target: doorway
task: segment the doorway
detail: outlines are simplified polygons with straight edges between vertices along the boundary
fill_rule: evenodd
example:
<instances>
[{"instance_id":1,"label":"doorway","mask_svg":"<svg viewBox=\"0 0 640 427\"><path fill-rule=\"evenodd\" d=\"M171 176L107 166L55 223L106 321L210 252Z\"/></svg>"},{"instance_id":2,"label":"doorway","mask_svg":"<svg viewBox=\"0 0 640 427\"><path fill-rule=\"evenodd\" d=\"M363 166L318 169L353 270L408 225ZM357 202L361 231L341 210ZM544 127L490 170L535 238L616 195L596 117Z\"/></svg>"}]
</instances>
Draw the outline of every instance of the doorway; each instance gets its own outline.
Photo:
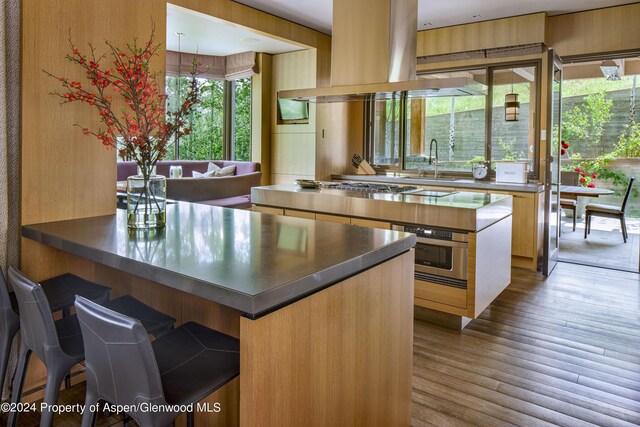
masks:
<instances>
[{"instance_id":1,"label":"doorway","mask_svg":"<svg viewBox=\"0 0 640 427\"><path fill-rule=\"evenodd\" d=\"M570 202L561 203L560 230L560 260L568 262L636 272L640 270L640 186L631 189L624 214L628 239L624 243L621 222L615 218L596 216L592 217L590 234L585 238L585 223L587 206L602 205L621 208L631 176L640 177L640 115L637 111L636 102L640 80L640 59L637 55L633 57L613 57L581 58L565 60L562 83L562 120L560 126L560 161L562 189L567 191L561 196L563 200L574 200L574 208ZM576 225L573 229L574 214Z\"/></svg>"}]
</instances>

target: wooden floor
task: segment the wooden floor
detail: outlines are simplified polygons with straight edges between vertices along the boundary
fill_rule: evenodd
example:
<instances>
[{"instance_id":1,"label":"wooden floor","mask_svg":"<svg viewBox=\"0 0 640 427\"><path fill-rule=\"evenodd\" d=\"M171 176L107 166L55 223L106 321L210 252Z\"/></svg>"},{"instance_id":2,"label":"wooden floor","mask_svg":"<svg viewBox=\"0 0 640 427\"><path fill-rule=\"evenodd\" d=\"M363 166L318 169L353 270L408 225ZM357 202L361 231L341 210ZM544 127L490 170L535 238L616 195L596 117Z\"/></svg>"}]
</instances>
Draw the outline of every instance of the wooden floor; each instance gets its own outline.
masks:
<instances>
[{"instance_id":1,"label":"wooden floor","mask_svg":"<svg viewBox=\"0 0 640 427\"><path fill-rule=\"evenodd\" d=\"M473 321L462 331L452 331L420 321L415 322L413 401L413 425L465 426L469 425L492 426L512 425L531 426L555 425L568 426L593 425L607 426L640 425L640 275L569 264L560 264L549 278L521 270L514 270L513 282L479 318Z\"/></svg>"},{"instance_id":2,"label":"wooden floor","mask_svg":"<svg viewBox=\"0 0 640 427\"><path fill-rule=\"evenodd\" d=\"M550 278L521 270L514 270L512 285L477 319L473 321L462 331L452 331L419 321L415 321L413 413L413 426L435 425L446 426L491 426L514 425L527 426L560 425L564 426L597 425L605 426L640 425L640 275L569 264L560 264ZM83 384L61 392L60 401L66 403L82 402L84 395ZM80 415L56 416L56 426L74 426L79 425ZM20 426L38 426L37 413L21 417ZM99 418L99 426L121 425L119 417ZM7 419L0 415L0 426Z\"/></svg>"}]
</instances>

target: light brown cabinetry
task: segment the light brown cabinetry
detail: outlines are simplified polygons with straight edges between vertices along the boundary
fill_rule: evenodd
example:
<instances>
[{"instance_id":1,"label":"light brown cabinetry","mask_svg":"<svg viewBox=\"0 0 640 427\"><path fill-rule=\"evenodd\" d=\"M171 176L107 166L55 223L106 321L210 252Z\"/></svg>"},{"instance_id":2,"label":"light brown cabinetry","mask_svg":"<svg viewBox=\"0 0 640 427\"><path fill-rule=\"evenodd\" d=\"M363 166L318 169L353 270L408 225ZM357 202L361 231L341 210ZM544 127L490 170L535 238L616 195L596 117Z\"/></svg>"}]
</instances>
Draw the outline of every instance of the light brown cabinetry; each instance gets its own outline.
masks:
<instances>
[{"instance_id":1,"label":"light brown cabinetry","mask_svg":"<svg viewBox=\"0 0 640 427\"><path fill-rule=\"evenodd\" d=\"M284 209L284 215L287 216L300 218L311 219L316 219L316 214L313 212L304 211L288 209Z\"/></svg>"},{"instance_id":2,"label":"light brown cabinetry","mask_svg":"<svg viewBox=\"0 0 640 427\"><path fill-rule=\"evenodd\" d=\"M512 256L519 256L533 258L535 251L535 212L535 194L512 194L513 198L513 203L514 221L513 228L518 231L513 234L512 243Z\"/></svg>"},{"instance_id":3,"label":"light brown cabinetry","mask_svg":"<svg viewBox=\"0 0 640 427\"><path fill-rule=\"evenodd\" d=\"M284 215L284 209L280 208L276 208L272 207L264 206L253 205L253 211L277 215Z\"/></svg>"},{"instance_id":4,"label":"light brown cabinetry","mask_svg":"<svg viewBox=\"0 0 640 427\"><path fill-rule=\"evenodd\" d=\"M513 198L513 213L512 256L512 265L518 267L529 269L533 271L537 271L538 259L542 249L543 229L543 210L544 203L543 199L544 193L499 192L493 190L492 193L505 194L510 194Z\"/></svg>"},{"instance_id":5,"label":"light brown cabinetry","mask_svg":"<svg viewBox=\"0 0 640 427\"><path fill-rule=\"evenodd\" d=\"M351 218L351 224L353 225L372 228L391 229L391 223L382 221L371 220L359 218Z\"/></svg>"},{"instance_id":6,"label":"light brown cabinetry","mask_svg":"<svg viewBox=\"0 0 640 427\"><path fill-rule=\"evenodd\" d=\"M318 213L316 215L316 220L322 221L333 222L344 224L351 224L351 218L347 216L332 215L328 214Z\"/></svg>"},{"instance_id":7,"label":"light brown cabinetry","mask_svg":"<svg viewBox=\"0 0 640 427\"><path fill-rule=\"evenodd\" d=\"M420 280L415 280L415 295L415 305L449 312L454 312L455 314L466 315L467 299L467 290L438 284ZM449 307L443 310L442 304ZM455 306L461 310L451 309Z\"/></svg>"}]
</instances>

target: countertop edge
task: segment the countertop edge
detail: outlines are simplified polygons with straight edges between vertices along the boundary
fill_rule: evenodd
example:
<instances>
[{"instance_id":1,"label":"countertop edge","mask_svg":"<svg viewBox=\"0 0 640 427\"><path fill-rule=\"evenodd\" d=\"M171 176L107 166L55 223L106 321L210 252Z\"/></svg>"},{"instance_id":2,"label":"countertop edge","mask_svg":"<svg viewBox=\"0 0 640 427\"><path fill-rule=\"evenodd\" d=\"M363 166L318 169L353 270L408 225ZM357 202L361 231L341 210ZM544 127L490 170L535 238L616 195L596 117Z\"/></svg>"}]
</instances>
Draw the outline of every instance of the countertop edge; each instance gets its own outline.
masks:
<instances>
[{"instance_id":1,"label":"countertop edge","mask_svg":"<svg viewBox=\"0 0 640 427\"><path fill-rule=\"evenodd\" d=\"M364 181L391 183L399 185L417 185L435 187L442 187L457 188L475 190L503 191L510 192L537 193L544 191L543 184L521 184L497 183L494 181L477 181L466 183L445 180L437 181L421 178L403 178L391 177L380 175L352 175L334 174L330 177L335 180Z\"/></svg>"},{"instance_id":2,"label":"countertop edge","mask_svg":"<svg viewBox=\"0 0 640 427\"><path fill-rule=\"evenodd\" d=\"M336 265L287 283L271 290L255 296L248 295L239 291L233 291L221 285L213 286L209 283L169 270L140 261L124 257L63 239L34 228L40 223L21 226L21 235L26 238L109 267L153 281L178 290L189 293L238 310L250 318L256 318L273 311L360 273L381 263L401 255L415 246L416 242L415 236L408 236L376 248L369 252ZM179 280L182 286L175 286ZM270 302L275 298L277 303ZM242 301L238 302L238 296Z\"/></svg>"}]
</instances>

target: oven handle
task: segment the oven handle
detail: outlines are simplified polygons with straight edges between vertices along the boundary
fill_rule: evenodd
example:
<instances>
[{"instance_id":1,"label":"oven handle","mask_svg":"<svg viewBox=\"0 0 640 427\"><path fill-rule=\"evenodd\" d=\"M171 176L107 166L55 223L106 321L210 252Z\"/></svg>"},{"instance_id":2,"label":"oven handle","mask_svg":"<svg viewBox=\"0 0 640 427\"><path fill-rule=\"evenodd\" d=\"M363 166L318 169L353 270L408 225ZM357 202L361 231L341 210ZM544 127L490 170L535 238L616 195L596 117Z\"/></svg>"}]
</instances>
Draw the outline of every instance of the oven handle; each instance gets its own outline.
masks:
<instances>
[{"instance_id":1,"label":"oven handle","mask_svg":"<svg viewBox=\"0 0 640 427\"><path fill-rule=\"evenodd\" d=\"M417 243L421 243L436 246L440 246L458 248L468 248L468 243L466 242L446 241L448 240L433 239L421 237L417 237Z\"/></svg>"}]
</instances>

